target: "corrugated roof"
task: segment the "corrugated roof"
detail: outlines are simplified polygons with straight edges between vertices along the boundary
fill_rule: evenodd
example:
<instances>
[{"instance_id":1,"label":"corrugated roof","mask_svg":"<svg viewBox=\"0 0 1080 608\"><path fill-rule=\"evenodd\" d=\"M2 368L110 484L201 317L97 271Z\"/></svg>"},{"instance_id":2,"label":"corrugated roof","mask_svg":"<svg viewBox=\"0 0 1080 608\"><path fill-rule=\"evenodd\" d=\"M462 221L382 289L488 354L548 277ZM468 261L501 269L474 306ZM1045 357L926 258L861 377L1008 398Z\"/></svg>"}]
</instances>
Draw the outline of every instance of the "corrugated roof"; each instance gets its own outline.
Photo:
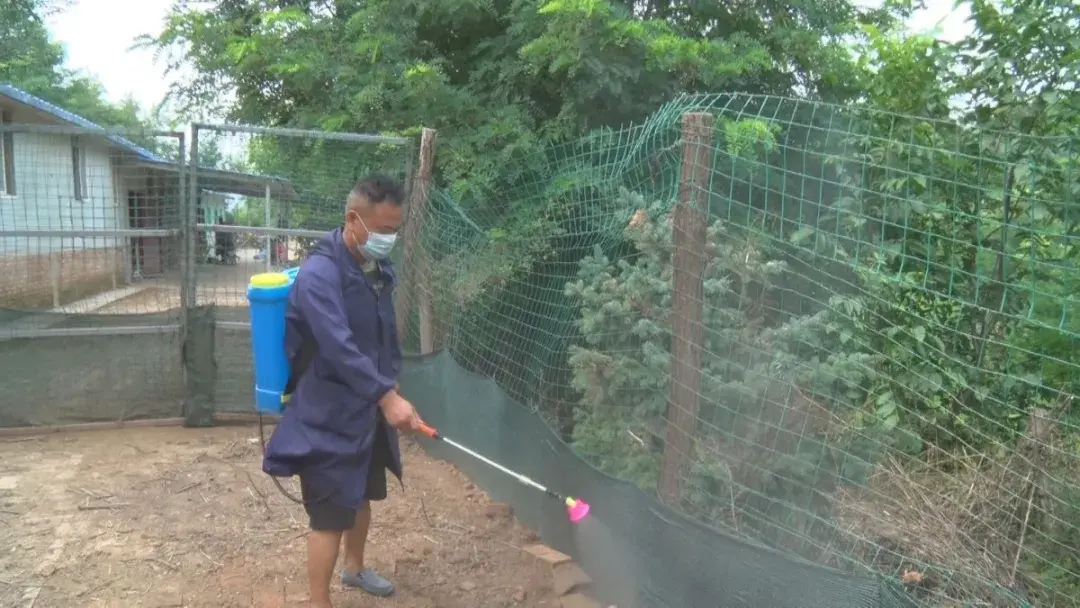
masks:
<instances>
[{"instance_id":1,"label":"corrugated roof","mask_svg":"<svg viewBox=\"0 0 1080 608\"><path fill-rule=\"evenodd\" d=\"M8 98L16 102L33 108L76 126L90 130L105 130L101 126L11 85L0 83L0 95ZM125 149L148 161L164 163L168 161L124 138L113 134L102 134L106 139L115 145Z\"/></svg>"},{"instance_id":2,"label":"corrugated roof","mask_svg":"<svg viewBox=\"0 0 1080 608\"><path fill-rule=\"evenodd\" d=\"M11 85L0 83L0 95L23 105L31 107L80 128L91 130L105 130L101 126ZM265 184L276 184L278 195L288 200L295 200L297 195L290 181L286 178L234 172L199 166L200 179L222 178L226 181L232 180L233 193L249 196L262 196L263 190L249 192L238 183L241 178ZM133 153L141 159L159 169L176 171L181 166L177 163L163 158L125 138L117 135L102 133L103 137L116 146Z\"/></svg>"}]
</instances>

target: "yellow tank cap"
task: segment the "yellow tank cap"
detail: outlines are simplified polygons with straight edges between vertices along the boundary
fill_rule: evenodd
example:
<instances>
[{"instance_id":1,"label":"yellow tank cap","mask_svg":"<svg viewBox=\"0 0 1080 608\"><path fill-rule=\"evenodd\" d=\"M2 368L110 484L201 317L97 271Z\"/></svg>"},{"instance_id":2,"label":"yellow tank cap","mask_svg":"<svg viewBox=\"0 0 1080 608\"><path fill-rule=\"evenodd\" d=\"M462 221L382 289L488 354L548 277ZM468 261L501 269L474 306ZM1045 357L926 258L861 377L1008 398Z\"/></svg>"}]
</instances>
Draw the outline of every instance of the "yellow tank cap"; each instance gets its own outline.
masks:
<instances>
[{"instance_id":1,"label":"yellow tank cap","mask_svg":"<svg viewBox=\"0 0 1080 608\"><path fill-rule=\"evenodd\" d=\"M258 288L270 288L288 285L289 279L285 274L278 272L254 274L250 280L250 286Z\"/></svg>"}]
</instances>

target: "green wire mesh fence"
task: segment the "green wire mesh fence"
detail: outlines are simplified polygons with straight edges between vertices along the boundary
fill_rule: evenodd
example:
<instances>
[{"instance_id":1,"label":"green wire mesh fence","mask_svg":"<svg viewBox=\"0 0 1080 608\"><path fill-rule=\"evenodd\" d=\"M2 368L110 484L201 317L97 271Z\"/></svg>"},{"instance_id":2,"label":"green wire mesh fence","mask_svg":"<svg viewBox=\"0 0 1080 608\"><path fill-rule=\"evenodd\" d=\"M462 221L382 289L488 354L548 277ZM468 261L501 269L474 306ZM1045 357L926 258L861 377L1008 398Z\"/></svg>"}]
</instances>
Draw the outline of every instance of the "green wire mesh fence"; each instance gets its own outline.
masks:
<instances>
[{"instance_id":1,"label":"green wire mesh fence","mask_svg":"<svg viewBox=\"0 0 1080 608\"><path fill-rule=\"evenodd\" d=\"M1076 156L1074 140L981 131L971 126L776 97L722 95L684 97L666 105L642 125L606 132L522 161L526 177L483 199L456 201L444 192L431 193L411 276L434 312L426 322L410 307L406 334L415 346L420 326L465 369L494 379L511 398L541 414L580 456L603 471L658 494L667 504L728 533L825 566L886 576L927 606L1077 605L1080 592L1080 419L1073 401L1078 379L1077 259Z\"/></svg>"},{"instance_id":2,"label":"green wire mesh fence","mask_svg":"<svg viewBox=\"0 0 1080 608\"><path fill-rule=\"evenodd\" d=\"M725 95L682 97L644 122L522 158L500 190L462 201L436 190L408 230L418 236L403 270L403 326L409 346L434 343L443 353L411 367L402 383L428 415L441 399L458 421L454 436L477 432L475 447L532 475L572 485L569 459L526 450L528 419L503 411L492 421L495 401L539 413L580 457L607 474L631 482L677 511L773 553L703 550L693 556L664 554L677 544L660 524L625 525L627 553L643 552L639 605L696 605L687 587L733 606L878 606L893 605L860 582L878 576L919 603L935 606L1073 606L1080 601L1080 424L1075 404L1078 360L1076 161L1075 140L982 131L967 125L775 97ZM0 415L0 427L180 415L209 421L209 411L249 411L251 381L242 286L250 274L301 259L304 242L339 222L341 190L370 170L412 174L413 148L403 138L329 138L326 134L201 125L194 128L197 169L176 162L183 152L109 160L132 183L119 195L87 181L90 198L104 210L117 199L130 218L82 214L95 226L31 225L24 216L0 216L10 265L0 354L26 373L12 377L17 396ZM33 353L85 343L79 364L64 365L71 383L36 381ZM181 322L207 306L220 335L203 353L192 338L179 349ZM91 311L69 307L91 269L121 298ZM148 341L158 373L150 384L131 380L131 345ZM624 522L641 523L655 512L643 503L625 509ZM797 566L801 560L854 574L847 580ZM40 288L40 302L14 301L30 287ZM449 380L469 373L469 389L456 393ZM103 359L91 342L122 349ZM83 259L99 249L112 256L100 264ZM660 573L697 569L674 583ZM483 446L482 436L498 426L507 431ZM597 496L598 516L610 515L612 506ZM152 172L159 186L141 189ZM478 381L493 378L499 394ZM161 225L161 208L176 222Z\"/></svg>"}]
</instances>

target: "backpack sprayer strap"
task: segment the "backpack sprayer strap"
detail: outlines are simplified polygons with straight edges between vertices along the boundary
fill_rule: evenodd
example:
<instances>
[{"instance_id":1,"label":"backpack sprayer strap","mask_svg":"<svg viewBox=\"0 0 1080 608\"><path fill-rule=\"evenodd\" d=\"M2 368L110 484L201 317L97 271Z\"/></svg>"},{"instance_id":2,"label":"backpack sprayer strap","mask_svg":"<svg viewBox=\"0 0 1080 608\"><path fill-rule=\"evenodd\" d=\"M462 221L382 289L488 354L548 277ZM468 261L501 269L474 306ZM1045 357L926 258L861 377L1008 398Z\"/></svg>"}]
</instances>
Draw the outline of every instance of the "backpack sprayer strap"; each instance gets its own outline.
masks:
<instances>
[{"instance_id":1,"label":"backpack sprayer strap","mask_svg":"<svg viewBox=\"0 0 1080 608\"><path fill-rule=\"evenodd\" d=\"M282 393L281 400L283 408L286 407L297 387L300 379L312 365L314 359L318 353L318 349L317 344L314 339L307 339L303 341L297 354L290 362L290 367L289 378Z\"/></svg>"},{"instance_id":2,"label":"backpack sprayer strap","mask_svg":"<svg viewBox=\"0 0 1080 608\"><path fill-rule=\"evenodd\" d=\"M283 409L287 406L298 385L300 379L312 364L314 359L318 353L318 346L313 337L308 337L302 341L298 354L290 362L290 369L289 378L282 393L281 400ZM340 268L339 275L341 296L344 302L344 287L346 272Z\"/></svg>"}]
</instances>

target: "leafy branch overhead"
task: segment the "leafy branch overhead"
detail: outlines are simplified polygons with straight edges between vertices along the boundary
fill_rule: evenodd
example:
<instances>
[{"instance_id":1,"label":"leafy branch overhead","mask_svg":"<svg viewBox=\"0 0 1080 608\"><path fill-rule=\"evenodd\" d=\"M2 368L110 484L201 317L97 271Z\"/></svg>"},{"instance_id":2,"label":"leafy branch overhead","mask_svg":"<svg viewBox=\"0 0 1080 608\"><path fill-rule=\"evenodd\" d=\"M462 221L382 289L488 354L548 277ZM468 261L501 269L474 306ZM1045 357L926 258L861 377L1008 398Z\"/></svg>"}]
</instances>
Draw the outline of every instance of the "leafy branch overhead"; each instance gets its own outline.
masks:
<instances>
[{"instance_id":1,"label":"leafy branch overhead","mask_svg":"<svg viewBox=\"0 0 1080 608\"><path fill-rule=\"evenodd\" d=\"M177 80L172 95L181 110L195 116L217 109L236 122L362 132L412 133L422 124L438 127L441 137L439 176L457 198L469 201L528 178L527 169L550 141L584 134L588 129L640 120L680 91L739 90L781 93L796 85L836 99L850 94L834 72L850 66L837 39L854 31L856 18L891 23L883 14L860 15L844 1L813 5L756 1L728 7L668 2L633 3L601 0L538 3L521 0L477 3L469 0L341 1L266 2L250 0L222 0L196 5L181 2L174 9L162 34L147 42L178 68L182 59L194 65L194 77Z\"/></svg>"}]
</instances>

